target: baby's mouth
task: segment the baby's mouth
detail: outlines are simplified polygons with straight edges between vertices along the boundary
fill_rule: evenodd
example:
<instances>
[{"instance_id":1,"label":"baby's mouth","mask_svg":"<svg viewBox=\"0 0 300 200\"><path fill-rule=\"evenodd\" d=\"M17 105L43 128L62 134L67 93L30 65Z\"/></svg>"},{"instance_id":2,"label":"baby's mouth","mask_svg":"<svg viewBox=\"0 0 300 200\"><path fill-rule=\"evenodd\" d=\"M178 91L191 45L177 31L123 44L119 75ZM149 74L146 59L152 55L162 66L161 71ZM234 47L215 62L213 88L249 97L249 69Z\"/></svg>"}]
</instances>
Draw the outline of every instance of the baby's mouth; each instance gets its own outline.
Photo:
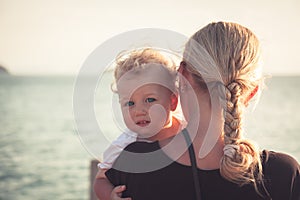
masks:
<instances>
[{"instance_id":1,"label":"baby's mouth","mask_svg":"<svg viewBox=\"0 0 300 200\"><path fill-rule=\"evenodd\" d=\"M139 121L135 124L142 127L148 126L150 123L150 121L146 120L142 120L140 121Z\"/></svg>"}]
</instances>

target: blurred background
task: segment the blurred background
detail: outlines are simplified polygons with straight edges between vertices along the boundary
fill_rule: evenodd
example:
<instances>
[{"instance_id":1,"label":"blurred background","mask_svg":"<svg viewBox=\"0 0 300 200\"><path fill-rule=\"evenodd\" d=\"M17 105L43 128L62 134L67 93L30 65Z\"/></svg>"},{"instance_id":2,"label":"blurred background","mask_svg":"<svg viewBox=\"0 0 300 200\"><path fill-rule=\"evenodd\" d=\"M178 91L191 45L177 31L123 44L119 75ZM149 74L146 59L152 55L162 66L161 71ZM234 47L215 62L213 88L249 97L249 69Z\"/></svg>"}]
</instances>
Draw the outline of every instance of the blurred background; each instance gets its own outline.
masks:
<instances>
[{"instance_id":1,"label":"blurred background","mask_svg":"<svg viewBox=\"0 0 300 200\"><path fill-rule=\"evenodd\" d=\"M239 23L251 29L258 37L262 43L264 73L273 77L266 80L267 86L255 110L249 108L246 118L247 137L254 139L261 148L289 153L300 162L300 114L299 102L300 96L300 70L298 53L300 52L300 2L296 0L255 0L246 2L240 1L215 1L188 0L176 2L169 0L164 1L156 0L148 1L138 0L116 1L90 0L86 1L80 0L29 0L25 1L15 0L0 0L0 67L0 145L0 199L10 200L23 199L89 199L90 179L90 161L94 158L86 149L79 139L73 114L72 102L75 79L83 63L93 50L112 37L121 33L140 28L156 28L167 29L180 33L188 37L211 21L231 21ZM105 94L97 99L100 104L98 108L100 114L111 112L111 104L104 99ZM105 129L111 133L117 129L112 122ZM109 87L110 81L109 77L106 82Z\"/></svg>"}]
</instances>

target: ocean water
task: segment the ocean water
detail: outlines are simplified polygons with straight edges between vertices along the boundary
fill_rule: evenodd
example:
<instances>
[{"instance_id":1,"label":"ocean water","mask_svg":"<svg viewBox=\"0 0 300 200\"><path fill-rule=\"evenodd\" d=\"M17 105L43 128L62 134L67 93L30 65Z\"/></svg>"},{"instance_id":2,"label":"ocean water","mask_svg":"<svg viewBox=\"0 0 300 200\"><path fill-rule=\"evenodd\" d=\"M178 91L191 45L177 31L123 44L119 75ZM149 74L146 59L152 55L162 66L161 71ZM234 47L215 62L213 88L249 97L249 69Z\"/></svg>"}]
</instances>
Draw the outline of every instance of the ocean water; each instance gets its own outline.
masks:
<instances>
[{"instance_id":1,"label":"ocean water","mask_svg":"<svg viewBox=\"0 0 300 200\"><path fill-rule=\"evenodd\" d=\"M0 76L0 195L0 199L8 200L55 199L89 199L90 179L90 162L94 157L86 150L89 150L89 140L83 141L79 139L73 113L72 97L75 77L36 77ZM250 107L246 114L246 136L256 141L261 148L289 153L300 162L300 108L299 104L300 96L300 76L292 77L274 77L267 81L267 88L262 95L260 101L253 112ZM106 121L112 106L105 98L110 95L104 92L96 98L98 103L95 107L104 132L108 132L107 137L111 141L117 129L116 124ZM106 141L99 141L100 151L108 145ZM109 79L102 79L108 84ZM96 145L91 142L91 146Z\"/></svg>"}]
</instances>

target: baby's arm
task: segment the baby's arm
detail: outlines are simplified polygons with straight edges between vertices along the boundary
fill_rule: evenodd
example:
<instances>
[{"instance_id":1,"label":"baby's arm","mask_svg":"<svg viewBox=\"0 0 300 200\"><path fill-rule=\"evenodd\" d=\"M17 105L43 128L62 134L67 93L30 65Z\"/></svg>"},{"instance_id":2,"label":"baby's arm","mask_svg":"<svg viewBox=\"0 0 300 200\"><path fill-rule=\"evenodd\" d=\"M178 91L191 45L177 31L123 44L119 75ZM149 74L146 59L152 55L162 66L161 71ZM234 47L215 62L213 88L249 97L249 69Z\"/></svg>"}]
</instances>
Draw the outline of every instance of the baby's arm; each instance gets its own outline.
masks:
<instances>
[{"instance_id":1,"label":"baby's arm","mask_svg":"<svg viewBox=\"0 0 300 200\"><path fill-rule=\"evenodd\" d=\"M104 178L97 178L99 172L98 172L96 177L94 181L94 191L97 197L101 200L111 200L111 198L110 197L113 189L113 185L110 183L108 179L103 177Z\"/></svg>"},{"instance_id":2,"label":"baby's arm","mask_svg":"<svg viewBox=\"0 0 300 200\"><path fill-rule=\"evenodd\" d=\"M100 200L129 200L132 198L121 198L122 192L126 189L125 186L118 186L114 188L114 187L105 176L105 172L110 168L111 168L113 164L124 148L129 144L135 141L136 141L136 135L133 133L123 133L108 147L104 153L103 158L103 162L98 164L99 169L94 182L94 190L97 196Z\"/></svg>"},{"instance_id":3,"label":"baby's arm","mask_svg":"<svg viewBox=\"0 0 300 200\"><path fill-rule=\"evenodd\" d=\"M131 200L131 198L121 198L122 194L122 192L126 190L126 188L123 184L123 186L116 186L114 189L113 186L106 178L96 178L94 182L94 190L96 194L96 195L99 199L100 200Z\"/></svg>"}]
</instances>

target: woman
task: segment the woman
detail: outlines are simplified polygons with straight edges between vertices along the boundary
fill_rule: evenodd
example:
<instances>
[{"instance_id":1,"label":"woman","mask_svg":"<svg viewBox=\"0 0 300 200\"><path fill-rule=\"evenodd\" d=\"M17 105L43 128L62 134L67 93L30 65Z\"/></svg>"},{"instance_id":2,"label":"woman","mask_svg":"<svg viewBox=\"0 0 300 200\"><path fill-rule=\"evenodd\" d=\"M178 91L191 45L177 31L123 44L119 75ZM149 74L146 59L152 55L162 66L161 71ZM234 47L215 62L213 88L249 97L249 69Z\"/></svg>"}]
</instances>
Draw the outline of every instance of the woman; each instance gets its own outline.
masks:
<instances>
[{"instance_id":1,"label":"woman","mask_svg":"<svg viewBox=\"0 0 300 200\"><path fill-rule=\"evenodd\" d=\"M300 200L300 168L298 163L291 157L285 154L268 151L260 151L248 140L243 138L242 123L244 109L250 100L260 92L263 79L259 63L259 42L255 35L248 29L235 23L219 22L209 24L194 34L186 44L182 62L179 68L180 78L180 95L183 111L188 124L186 129L180 134L162 141L151 143L136 142L128 146L118 159L112 169L107 172L106 176L114 186L126 185L126 187L116 187L111 194L111 199L127 199L131 198L136 200L159 199L203 199L207 200L218 199L247 199L251 200L260 199ZM130 157L126 152L140 153L159 152L156 156L164 161L169 160L167 165L158 169L144 172L134 169L139 172L121 170L120 166L126 165L126 162L137 163L146 162L140 157ZM107 188L113 188L102 185L101 180L96 180L94 187L97 194L101 197L101 192ZM179 154L173 151L179 147L189 146L189 149L182 148ZM190 136L193 140L190 146Z\"/></svg>"}]
</instances>

